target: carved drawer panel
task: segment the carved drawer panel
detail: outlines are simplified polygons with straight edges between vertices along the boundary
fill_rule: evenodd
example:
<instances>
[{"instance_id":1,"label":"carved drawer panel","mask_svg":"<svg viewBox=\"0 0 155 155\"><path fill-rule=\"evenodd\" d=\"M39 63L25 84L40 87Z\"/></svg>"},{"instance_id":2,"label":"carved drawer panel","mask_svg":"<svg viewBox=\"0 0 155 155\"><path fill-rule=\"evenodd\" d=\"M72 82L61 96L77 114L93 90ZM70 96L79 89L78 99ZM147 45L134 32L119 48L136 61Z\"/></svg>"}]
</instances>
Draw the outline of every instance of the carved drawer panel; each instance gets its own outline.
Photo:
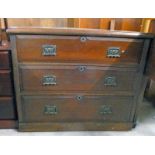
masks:
<instances>
[{"instance_id":1,"label":"carved drawer panel","mask_svg":"<svg viewBox=\"0 0 155 155\"><path fill-rule=\"evenodd\" d=\"M115 38L96 37L70 36L52 36L28 35L30 36L22 35L17 36L17 53L19 61L21 62L25 61L34 62L44 61L49 62L66 62L81 61L79 62L85 61L89 61L98 63L111 64L135 64L139 63L141 54L141 51L143 47L143 40L141 39L137 39Z\"/></svg>"},{"instance_id":2,"label":"carved drawer panel","mask_svg":"<svg viewBox=\"0 0 155 155\"><path fill-rule=\"evenodd\" d=\"M20 65L20 69L21 91L26 91L24 92L32 91L36 92L36 93L40 91L128 91L133 92L136 84L135 81L137 73L136 74L136 69L132 68L123 68L107 67L91 65L63 64L49 65L41 64L43 65L37 64L39 65Z\"/></svg>"},{"instance_id":3,"label":"carved drawer panel","mask_svg":"<svg viewBox=\"0 0 155 155\"><path fill-rule=\"evenodd\" d=\"M77 92L77 94L56 95L44 96L23 96L22 99L22 120L25 122L59 122L64 121L62 122L69 121L69 122L76 121L106 121L116 122L125 121L129 121L130 117L130 111L132 107L133 97L120 96L118 97L112 96L92 95L80 94L80 96Z\"/></svg>"}]
</instances>

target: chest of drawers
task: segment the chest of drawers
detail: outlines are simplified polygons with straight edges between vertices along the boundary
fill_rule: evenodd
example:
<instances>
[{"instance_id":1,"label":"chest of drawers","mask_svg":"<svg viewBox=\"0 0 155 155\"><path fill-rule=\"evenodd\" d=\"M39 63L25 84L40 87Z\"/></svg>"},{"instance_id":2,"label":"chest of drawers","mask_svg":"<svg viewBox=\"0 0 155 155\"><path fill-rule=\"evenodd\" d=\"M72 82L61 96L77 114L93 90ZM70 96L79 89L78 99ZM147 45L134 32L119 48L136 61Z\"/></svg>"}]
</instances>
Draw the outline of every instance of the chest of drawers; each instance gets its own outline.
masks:
<instances>
[{"instance_id":1,"label":"chest of drawers","mask_svg":"<svg viewBox=\"0 0 155 155\"><path fill-rule=\"evenodd\" d=\"M143 91L143 77L145 70L146 59L152 35L139 33L112 31L77 29L33 29L35 28L27 29L21 28L19 29L8 29L8 33L10 36L12 52L14 75L19 121L19 130L23 131L74 130L128 130L135 126L137 109L141 94Z\"/></svg>"},{"instance_id":2,"label":"chest of drawers","mask_svg":"<svg viewBox=\"0 0 155 155\"><path fill-rule=\"evenodd\" d=\"M15 128L16 126L16 118L17 120L16 111L15 100L14 96L13 87L13 79L12 74L13 76L12 70L12 66L10 49L9 44L7 41L3 41L1 45L0 46L0 128Z\"/></svg>"}]
</instances>

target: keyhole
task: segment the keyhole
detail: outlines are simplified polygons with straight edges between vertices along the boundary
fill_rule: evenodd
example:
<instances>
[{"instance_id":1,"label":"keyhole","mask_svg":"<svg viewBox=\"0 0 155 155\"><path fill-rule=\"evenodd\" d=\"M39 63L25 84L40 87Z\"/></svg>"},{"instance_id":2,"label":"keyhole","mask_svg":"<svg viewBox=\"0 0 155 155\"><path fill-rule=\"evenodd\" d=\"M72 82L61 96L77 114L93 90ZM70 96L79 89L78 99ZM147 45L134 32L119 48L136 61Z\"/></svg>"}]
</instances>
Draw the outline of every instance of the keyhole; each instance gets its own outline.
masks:
<instances>
[{"instance_id":1,"label":"keyhole","mask_svg":"<svg viewBox=\"0 0 155 155\"><path fill-rule=\"evenodd\" d=\"M86 67L84 66L80 66L79 68L80 72L81 72L85 71Z\"/></svg>"},{"instance_id":2,"label":"keyhole","mask_svg":"<svg viewBox=\"0 0 155 155\"><path fill-rule=\"evenodd\" d=\"M79 95L75 98L79 101L82 100L82 96Z\"/></svg>"},{"instance_id":3,"label":"keyhole","mask_svg":"<svg viewBox=\"0 0 155 155\"><path fill-rule=\"evenodd\" d=\"M81 37L80 40L82 42L84 42L88 39L85 37Z\"/></svg>"}]
</instances>

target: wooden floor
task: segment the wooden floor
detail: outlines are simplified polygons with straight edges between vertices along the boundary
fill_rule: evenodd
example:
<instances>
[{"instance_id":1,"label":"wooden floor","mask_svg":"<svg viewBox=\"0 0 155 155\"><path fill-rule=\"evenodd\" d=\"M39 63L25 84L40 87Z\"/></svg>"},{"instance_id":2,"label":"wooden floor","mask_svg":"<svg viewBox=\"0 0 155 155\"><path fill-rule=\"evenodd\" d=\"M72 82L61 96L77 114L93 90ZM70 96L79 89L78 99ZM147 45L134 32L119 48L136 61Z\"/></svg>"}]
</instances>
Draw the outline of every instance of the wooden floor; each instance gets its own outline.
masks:
<instances>
[{"instance_id":1,"label":"wooden floor","mask_svg":"<svg viewBox=\"0 0 155 155\"><path fill-rule=\"evenodd\" d=\"M0 136L37 136L155 136L155 107L152 106L148 101L144 100L144 101L141 105L139 112L139 115L137 124L136 128L132 129L131 131L115 132L104 131L94 132L96 131L90 132L30 132L17 132L17 130L8 129L2 130L0 130Z\"/></svg>"}]
</instances>

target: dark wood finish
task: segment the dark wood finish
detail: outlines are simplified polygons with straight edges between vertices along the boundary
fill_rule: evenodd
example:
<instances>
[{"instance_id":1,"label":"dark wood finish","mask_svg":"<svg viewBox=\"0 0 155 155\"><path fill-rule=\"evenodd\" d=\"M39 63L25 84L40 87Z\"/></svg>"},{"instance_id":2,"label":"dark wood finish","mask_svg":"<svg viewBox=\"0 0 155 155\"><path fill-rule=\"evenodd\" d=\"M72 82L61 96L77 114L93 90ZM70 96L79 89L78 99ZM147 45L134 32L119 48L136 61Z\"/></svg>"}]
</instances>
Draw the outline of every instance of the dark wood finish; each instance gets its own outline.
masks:
<instances>
[{"instance_id":1,"label":"dark wood finish","mask_svg":"<svg viewBox=\"0 0 155 155\"><path fill-rule=\"evenodd\" d=\"M21 62L25 61L36 62L42 61L51 62L55 62L59 61L63 62L74 61L93 61L98 63L111 64L128 64L139 63L140 59L141 52L143 45L143 40L137 39L120 39L114 38L92 37L86 37L84 41L81 41L82 37L78 36L35 36L27 35L29 36L24 35L26 36L17 36L17 49L18 53L17 53L19 61ZM45 45L56 45L56 55L52 56L44 56L42 53L44 44ZM107 56L107 52L110 47L116 47L120 48L121 53L119 58L110 58Z\"/></svg>"},{"instance_id":2,"label":"dark wood finish","mask_svg":"<svg viewBox=\"0 0 155 155\"><path fill-rule=\"evenodd\" d=\"M16 119L15 112L14 101L12 97L0 97L0 119Z\"/></svg>"},{"instance_id":3,"label":"dark wood finish","mask_svg":"<svg viewBox=\"0 0 155 155\"><path fill-rule=\"evenodd\" d=\"M0 51L0 69L10 69L10 55L8 51Z\"/></svg>"},{"instance_id":4,"label":"dark wood finish","mask_svg":"<svg viewBox=\"0 0 155 155\"><path fill-rule=\"evenodd\" d=\"M142 83L144 82L143 77L150 41L154 37L150 34L134 33L130 32L108 31L97 30L75 29L11 29L7 31L10 34L13 60L14 74L19 121L19 131L37 131L60 130L128 130L135 126L138 106L141 97L144 90ZM102 47L105 54L104 46L108 47L107 44L117 47L117 46L126 47L124 50L128 49L128 55L124 60L120 57L118 58L118 64L111 60L105 57L100 60L101 54L98 54ZM43 59L41 55L41 46L46 43L51 44L53 43L53 38L59 38L57 41L58 51L62 51L56 55L55 61L50 58ZM101 106L103 106L102 113L104 118L96 113ZM72 41L63 41L63 38L70 38ZM72 55L71 51L76 54L76 57ZM91 49L93 49L95 53L90 53ZM85 39L90 37L92 41ZM60 50L58 45L61 45ZM33 47L32 50L28 47ZM70 50L69 54L66 53ZM93 62L93 56L95 57ZM81 41L79 40L83 37ZM29 59L24 59L26 57Z\"/></svg>"},{"instance_id":5,"label":"dark wood finish","mask_svg":"<svg viewBox=\"0 0 155 155\"><path fill-rule=\"evenodd\" d=\"M140 66L144 66L142 67L140 67L137 78L137 84L135 96L135 100L134 101L135 103L133 107L132 115L134 118L134 122L136 122L137 118L138 108L137 108L140 103L142 103L142 94L144 94L145 88L145 86L144 88L146 81L145 83L145 78L144 74L145 76L147 57L149 52L150 42L152 40L146 39L145 38L144 47L142 53L141 59Z\"/></svg>"},{"instance_id":6,"label":"dark wood finish","mask_svg":"<svg viewBox=\"0 0 155 155\"><path fill-rule=\"evenodd\" d=\"M29 92L33 91L37 92L42 91L42 92L47 91L92 91L90 92L97 91L129 91L134 93L134 86L136 85L135 80L137 76L136 72L138 71L134 68L122 68L124 67L118 68L112 67L110 68L108 67L88 65L87 64L83 65L72 65L62 64L56 65L54 64L50 65L40 64L38 65L21 65L19 70L20 74L21 91ZM43 77L46 76L50 76L48 75L52 75L56 76L56 84L54 85L43 85ZM112 86L110 86L106 85L105 80L109 77L115 77L116 79L116 85ZM81 71L81 68L85 69Z\"/></svg>"},{"instance_id":7,"label":"dark wood finish","mask_svg":"<svg viewBox=\"0 0 155 155\"><path fill-rule=\"evenodd\" d=\"M145 93L145 98L152 102L154 105L155 99L155 81L150 79L148 79L146 88Z\"/></svg>"},{"instance_id":8,"label":"dark wood finish","mask_svg":"<svg viewBox=\"0 0 155 155\"><path fill-rule=\"evenodd\" d=\"M155 104L155 70L154 72L155 66L155 39L152 44L152 48L151 48L149 57L147 65L147 72L146 70L147 75L149 78L145 93L145 97L154 104Z\"/></svg>"},{"instance_id":9,"label":"dark wood finish","mask_svg":"<svg viewBox=\"0 0 155 155\"><path fill-rule=\"evenodd\" d=\"M155 81L155 70L154 72L155 64L155 40L153 40L152 45L150 51L148 62L147 69L147 74L149 77L151 79Z\"/></svg>"},{"instance_id":10,"label":"dark wood finish","mask_svg":"<svg viewBox=\"0 0 155 155\"><path fill-rule=\"evenodd\" d=\"M18 122L16 120L12 120L8 119L9 120L3 119L5 120L0 120L0 129L13 129L18 128Z\"/></svg>"},{"instance_id":11,"label":"dark wood finish","mask_svg":"<svg viewBox=\"0 0 155 155\"><path fill-rule=\"evenodd\" d=\"M1 18L0 19L0 44L1 46L2 36L2 29Z\"/></svg>"},{"instance_id":12,"label":"dark wood finish","mask_svg":"<svg viewBox=\"0 0 155 155\"><path fill-rule=\"evenodd\" d=\"M115 97L99 95L82 95L80 100L77 98L80 96L74 96L71 94L66 94L68 95L64 95L58 96L59 95L43 96L24 96L22 97L23 107L23 122L30 122L28 123L35 122L79 122L88 121L92 122L95 121L114 122L129 121L131 108L132 107L133 97L127 97L123 96ZM51 114L45 113L45 110L46 106L55 106L57 111L57 113L55 114ZM110 108L110 112L108 111L104 113L102 113L104 109L102 108Z\"/></svg>"},{"instance_id":13,"label":"dark wood finish","mask_svg":"<svg viewBox=\"0 0 155 155\"><path fill-rule=\"evenodd\" d=\"M11 75L10 71L6 70L1 70L0 73L0 96L5 96L12 95L12 88Z\"/></svg>"},{"instance_id":14,"label":"dark wood finish","mask_svg":"<svg viewBox=\"0 0 155 155\"><path fill-rule=\"evenodd\" d=\"M147 64L146 73L149 79L148 82L145 93L145 97L149 100L154 104L155 104L155 38L152 42L149 55L148 58ZM152 19L150 23L149 30L149 32L155 34L155 19Z\"/></svg>"},{"instance_id":15,"label":"dark wood finish","mask_svg":"<svg viewBox=\"0 0 155 155\"><path fill-rule=\"evenodd\" d=\"M12 68L12 64L10 54L10 46L8 42L9 41L3 41L1 42L0 51L0 128L16 128L17 126L16 119L17 121L17 114L15 104L15 98L13 92L13 85ZM5 38L3 37L2 37L3 39Z\"/></svg>"},{"instance_id":16,"label":"dark wood finish","mask_svg":"<svg viewBox=\"0 0 155 155\"><path fill-rule=\"evenodd\" d=\"M104 131L124 131L131 130L133 127L133 123L129 122L120 122L115 123L99 122L65 122L50 122L46 123L20 123L19 126L19 131L31 132L42 131Z\"/></svg>"}]
</instances>

